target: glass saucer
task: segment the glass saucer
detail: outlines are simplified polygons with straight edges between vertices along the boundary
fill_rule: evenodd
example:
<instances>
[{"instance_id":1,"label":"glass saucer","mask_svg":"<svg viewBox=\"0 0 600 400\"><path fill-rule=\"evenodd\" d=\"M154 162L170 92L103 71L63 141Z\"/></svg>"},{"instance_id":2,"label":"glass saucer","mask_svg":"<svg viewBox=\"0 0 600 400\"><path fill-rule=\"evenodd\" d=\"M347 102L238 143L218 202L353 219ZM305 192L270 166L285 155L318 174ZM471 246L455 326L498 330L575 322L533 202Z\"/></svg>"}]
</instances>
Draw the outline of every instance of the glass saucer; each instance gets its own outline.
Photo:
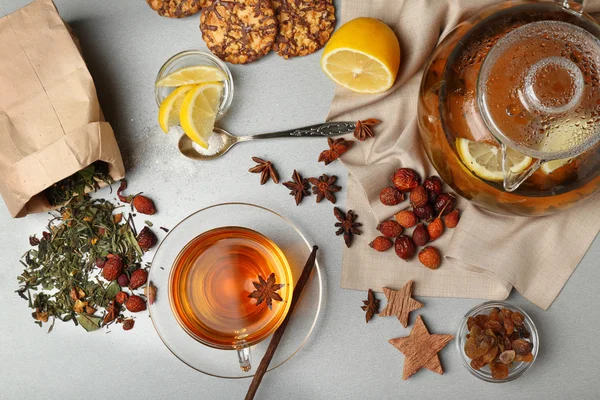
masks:
<instances>
[{"instance_id":1,"label":"glass saucer","mask_svg":"<svg viewBox=\"0 0 600 400\"><path fill-rule=\"evenodd\" d=\"M245 373L240 369L236 351L214 349L200 343L187 334L185 330L179 325L171 309L168 293L169 275L174 262L182 248L195 237L208 230L224 226L241 226L260 232L275 242L285 255L290 265L296 283L312 249L312 245L294 224L280 215L266 208L257 205L242 203L224 203L205 208L192 214L171 229L158 248L153 260L148 279L150 285L156 286L156 298L149 306L150 317L159 336L170 351L185 364L205 374L222 378L235 379L252 377L268 347L270 337L251 347L251 370ZM320 269L317 261L314 271L304 289L283 337L270 364L269 371L283 364L294 356L308 340L319 317L322 299L322 281Z\"/></svg>"}]
</instances>

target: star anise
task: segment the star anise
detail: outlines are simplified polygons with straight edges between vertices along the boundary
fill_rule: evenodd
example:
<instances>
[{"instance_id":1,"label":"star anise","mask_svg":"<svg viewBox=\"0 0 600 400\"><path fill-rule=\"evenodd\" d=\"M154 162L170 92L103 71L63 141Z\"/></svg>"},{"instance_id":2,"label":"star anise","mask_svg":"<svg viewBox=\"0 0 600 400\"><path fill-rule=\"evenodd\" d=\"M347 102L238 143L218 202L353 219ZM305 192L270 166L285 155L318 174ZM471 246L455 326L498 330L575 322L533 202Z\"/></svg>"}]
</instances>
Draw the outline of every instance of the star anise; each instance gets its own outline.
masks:
<instances>
[{"instance_id":1,"label":"star anise","mask_svg":"<svg viewBox=\"0 0 600 400\"><path fill-rule=\"evenodd\" d=\"M313 194L317 194L316 202L318 203L324 198L325 198L335 205L336 199L333 193L341 191L341 186L334 185L338 177L334 175L330 177L324 173L321 177L317 178L308 178L309 182L313 185Z\"/></svg>"},{"instance_id":2,"label":"star anise","mask_svg":"<svg viewBox=\"0 0 600 400\"><path fill-rule=\"evenodd\" d=\"M310 185L308 179L303 179L301 175L295 170L294 171L292 177L293 181L282 182L284 186L291 190L289 194L295 197L296 205L300 203L304 196L310 196Z\"/></svg>"},{"instance_id":3,"label":"star anise","mask_svg":"<svg viewBox=\"0 0 600 400\"><path fill-rule=\"evenodd\" d=\"M334 206L334 214L339 222L335 223L335 227L340 228L336 231L336 235L340 235L343 234L344 240L347 247L350 247L353 239L353 234L360 235L362 232L358 229L363 224L354 222L358 216L351 210L345 213L338 208Z\"/></svg>"},{"instance_id":4,"label":"star anise","mask_svg":"<svg viewBox=\"0 0 600 400\"><path fill-rule=\"evenodd\" d=\"M366 311L366 321L367 323L371 320L374 315L379 313L379 308L380 300L376 299L373 292L370 288L368 291L368 299L363 301L364 305L360 308L364 311Z\"/></svg>"},{"instance_id":5,"label":"star anise","mask_svg":"<svg viewBox=\"0 0 600 400\"><path fill-rule=\"evenodd\" d=\"M256 290L251 293L247 297L257 299L256 306L259 306L264 300L270 309L272 309L272 301L283 301L282 297L278 294L276 292L282 288L285 284L275 284L275 274L272 272L266 281L261 277L263 276L258 275L259 282L252 282Z\"/></svg>"},{"instance_id":6,"label":"star anise","mask_svg":"<svg viewBox=\"0 0 600 400\"><path fill-rule=\"evenodd\" d=\"M356 127L354 131L354 137L360 141L364 141L368 138L373 138L374 134L371 128L377 125L382 121L375 119L371 118L369 119L356 122Z\"/></svg>"},{"instance_id":7,"label":"star anise","mask_svg":"<svg viewBox=\"0 0 600 400\"><path fill-rule=\"evenodd\" d=\"M249 172L254 173L261 173L261 177L260 184L263 185L270 179L276 184L280 183L279 182L279 177L274 167L270 161L267 161L257 157L252 157L252 160L258 164L254 167L249 169Z\"/></svg>"},{"instance_id":8,"label":"star anise","mask_svg":"<svg viewBox=\"0 0 600 400\"><path fill-rule=\"evenodd\" d=\"M333 139L327 138L330 149L329 150L325 150L320 153L318 161L320 162L323 161L326 166L338 158L352 147L354 143L353 141L340 138L334 141Z\"/></svg>"}]
</instances>

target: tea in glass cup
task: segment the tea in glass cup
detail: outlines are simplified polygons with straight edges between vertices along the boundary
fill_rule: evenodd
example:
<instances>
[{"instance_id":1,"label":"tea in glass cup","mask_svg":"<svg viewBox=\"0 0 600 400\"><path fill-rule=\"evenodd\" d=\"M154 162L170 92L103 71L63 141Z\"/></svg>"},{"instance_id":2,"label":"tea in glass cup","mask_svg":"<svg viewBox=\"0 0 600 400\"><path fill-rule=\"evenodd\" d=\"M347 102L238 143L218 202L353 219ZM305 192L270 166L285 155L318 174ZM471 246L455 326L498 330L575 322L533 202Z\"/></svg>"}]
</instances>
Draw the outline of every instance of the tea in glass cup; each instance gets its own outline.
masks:
<instances>
[{"instance_id":1,"label":"tea in glass cup","mask_svg":"<svg viewBox=\"0 0 600 400\"><path fill-rule=\"evenodd\" d=\"M289 308L293 291L293 279L289 265L283 253L273 241L258 232L242 227L229 226L210 230L198 236L185 246L175 261L169 280L169 297L172 310L181 327L193 338L210 347L221 349L237 349L240 356L240 364L245 371L250 369L248 348L271 335L283 321ZM260 297L251 294L257 290L262 280L267 282L272 273L276 284L283 285L274 287L281 301L265 299L259 303Z\"/></svg>"}]
</instances>

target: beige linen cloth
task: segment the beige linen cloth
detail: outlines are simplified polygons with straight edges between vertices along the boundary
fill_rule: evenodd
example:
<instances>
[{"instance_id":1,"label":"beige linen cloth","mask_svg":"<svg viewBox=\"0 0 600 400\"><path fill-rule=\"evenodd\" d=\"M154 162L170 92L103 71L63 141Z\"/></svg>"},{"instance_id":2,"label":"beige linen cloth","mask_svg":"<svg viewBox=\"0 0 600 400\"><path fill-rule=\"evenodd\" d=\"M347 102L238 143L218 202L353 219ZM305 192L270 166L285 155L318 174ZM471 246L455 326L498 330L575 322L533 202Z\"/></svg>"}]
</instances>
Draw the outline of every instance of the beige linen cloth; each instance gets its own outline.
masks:
<instances>
[{"instance_id":1,"label":"beige linen cloth","mask_svg":"<svg viewBox=\"0 0 600 400\"><path fill-rule=\"evenodd\" d=\"M378 254L367 245L377 235L376 226L378 222L389 218L401 208L381 206L378 193L398 167L412 167L424 176L435 173L421 146L416 120L417 95L424 64L436 46L456 25L474 12L498 0L380 0L358 1L344 0L342 4L340 25L359 16L368 16L380 19L392 27L400 40L402 59L397 81L391 90L379 95L360 95L343 88L337 87L328 120L353 120L377 118L383 121L375 130L375 138L357 144L341 158L349 170L347 209L355 209L363 226L363 235L355 237L352 247L343 249L342 288L365 290L386 287L399 288L410 279L415 280L414 295L421 296L505 299L514 286L524 297L546 310L558 295L600 229L599 198L595 198L568 211L551 216L532 218L506 216L492 213L462 201L459 206L463 211L458 227L445 233L435 244L445 257L441 267L433 272L420 265L416 257L408 262L399 260L393 250ZM600 12L600 0L590 0L585 9L589 12Z\"/></svg>"}]
</instances>

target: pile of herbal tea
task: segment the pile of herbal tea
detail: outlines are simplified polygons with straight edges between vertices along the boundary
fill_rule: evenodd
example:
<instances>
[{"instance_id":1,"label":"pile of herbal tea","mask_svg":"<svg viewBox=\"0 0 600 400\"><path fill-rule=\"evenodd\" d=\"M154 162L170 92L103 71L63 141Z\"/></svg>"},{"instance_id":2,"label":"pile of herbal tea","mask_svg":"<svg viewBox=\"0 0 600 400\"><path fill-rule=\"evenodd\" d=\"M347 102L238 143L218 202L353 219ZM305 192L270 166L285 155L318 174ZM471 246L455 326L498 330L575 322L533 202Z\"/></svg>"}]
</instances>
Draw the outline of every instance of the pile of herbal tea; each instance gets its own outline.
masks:
<instances>
[{"instance_id":1,"label":"pile of herbal tea","mask_svg":"<svg viewBox=\"0 0 600 400\"><path fill-rule=\"evenodd\" d=\"M131 213L125 218L122 207L102 199L94 199L82 193L73 198L53 215L41 237L31 236L29 240L32 247L23 257L21 261L25 268L18 278L20 285L17 293L29 303L35 323L41 325L51 320L49 332L53 329L55 320L70 321L91 332L114 322L122 323L125 330L133 328L134 318L124 316L124 308L132 314L146 309L146 301L153 302L156 295L156 288L150 282L146 287L148 275L148 264L142 265L144 252L156 245L157 239L149 227L153 224L147 221L145 226L138 234ZM156 210L152 201L147 197L140 194L133 196L123 196L120 192L127 187L123 180L117 194L122 202L131 203L131 209L144 214L154 214ZM65 189L73 188L73 182L68 182Z\"/></svg>"},{"instance_id":2,"label":"pile of herbal tea","mask_svg":"<svg viewBox=\"0 0 600 400\"><path fill-rule=\"evenodd\" d=\"M109 167L107 163L102 161L96 161L85 168L68 177L65 178L44 190L44 194L52 207L63 205L74 197L83 198L85 194L97 190L101 184L111 185L113 181L109 173Z\"/></svg>"}]
</instances>

